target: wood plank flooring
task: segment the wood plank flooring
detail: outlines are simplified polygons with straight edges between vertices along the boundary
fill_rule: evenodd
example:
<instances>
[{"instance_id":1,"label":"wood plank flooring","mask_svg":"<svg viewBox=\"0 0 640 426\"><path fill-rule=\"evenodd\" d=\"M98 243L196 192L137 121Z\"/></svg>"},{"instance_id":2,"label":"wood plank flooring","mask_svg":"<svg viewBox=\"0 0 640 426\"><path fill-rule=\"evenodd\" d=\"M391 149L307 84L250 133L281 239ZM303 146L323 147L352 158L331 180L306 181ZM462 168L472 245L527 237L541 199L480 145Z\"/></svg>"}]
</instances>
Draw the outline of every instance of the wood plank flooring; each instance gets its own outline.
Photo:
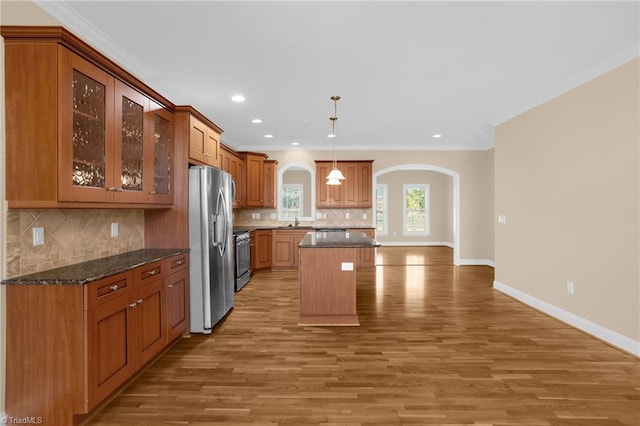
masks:
<instances>
[{"instance_id":1,"label":"wood plank flooring","mask_svg":"<svg viewBox=\"0 0 640 426\"><path fill-rule=\"evenodd\" d=\"M226 425L553 425L640 425L640 361L585 334L528 307L492 289L493 269L480 266L451 267L451 248L378 248L376 271L360 273L357 292L360 327L298 327L298 281L296 272L259 272L237 296L235 309L209 336L195 335L180 341L90 421L91 425L135 424Z\"/></svg>"}]
</instances>

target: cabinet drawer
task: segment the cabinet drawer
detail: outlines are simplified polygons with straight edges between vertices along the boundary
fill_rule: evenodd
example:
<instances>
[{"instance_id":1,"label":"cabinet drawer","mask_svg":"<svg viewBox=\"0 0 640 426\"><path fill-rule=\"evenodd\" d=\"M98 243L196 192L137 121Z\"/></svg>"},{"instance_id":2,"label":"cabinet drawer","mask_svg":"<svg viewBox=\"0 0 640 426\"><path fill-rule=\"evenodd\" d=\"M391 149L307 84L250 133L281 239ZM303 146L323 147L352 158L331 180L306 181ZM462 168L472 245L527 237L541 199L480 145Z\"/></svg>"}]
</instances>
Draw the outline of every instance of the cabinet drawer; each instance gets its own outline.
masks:
<instances>
[{"instance_id":1,"label":"cabinet drawer","mask_svg":"<svg viewBox=\"0 0 640 426\"><path fill-rule=\"evenodd\" d=\"M85 304L85 308L101 305L123 295L129 294L132 288L133 280L133 272L130 271L99 280L86 286L87 303Z\"/></svg>"},{"instance_id":2,"label":"cabinet drawer","mask_svg":"<svg viewBox=\"0 0 640 426\"><path fill-rule=\"evenodd\" d=\"M166 260L168 272L171 273L187 268L188 264L188 253L183 254L171 257Z\"/></svg>"},{"instance_id":3,"label":"cabinet drawer","mask_svg":"<svg viewBox=\"0 0 640 426\"><path fill-rule=\"evenodd\" d=\"M143 283L153 281L158 278L163 276L164 269L162 261L157 261L137 268L135 269L136 279L136 283Z\"/></svg>"}]
</instances>

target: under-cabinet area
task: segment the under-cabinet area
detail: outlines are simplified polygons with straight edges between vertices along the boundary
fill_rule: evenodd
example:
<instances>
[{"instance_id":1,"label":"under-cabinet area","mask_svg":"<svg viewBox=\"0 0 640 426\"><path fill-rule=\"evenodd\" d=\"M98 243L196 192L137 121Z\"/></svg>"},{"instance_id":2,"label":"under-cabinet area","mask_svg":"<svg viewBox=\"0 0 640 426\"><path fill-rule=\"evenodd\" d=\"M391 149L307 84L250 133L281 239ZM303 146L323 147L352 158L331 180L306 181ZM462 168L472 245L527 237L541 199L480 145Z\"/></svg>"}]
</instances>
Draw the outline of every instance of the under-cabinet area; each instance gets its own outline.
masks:
<instances>
[{"instance_id":1,"label":"under-cabinet area","mask_svg":"<svg viewBox=\"0 0 640 426\"><path fill-rule=\"evenodd\" d=\"M181 336L188 332L188 249L142 250L5 280L7 307L6 317L7 331L6 411L12 418L39 417L47 424L64 425L76 424Z\"/></svg>"}]
</instances>

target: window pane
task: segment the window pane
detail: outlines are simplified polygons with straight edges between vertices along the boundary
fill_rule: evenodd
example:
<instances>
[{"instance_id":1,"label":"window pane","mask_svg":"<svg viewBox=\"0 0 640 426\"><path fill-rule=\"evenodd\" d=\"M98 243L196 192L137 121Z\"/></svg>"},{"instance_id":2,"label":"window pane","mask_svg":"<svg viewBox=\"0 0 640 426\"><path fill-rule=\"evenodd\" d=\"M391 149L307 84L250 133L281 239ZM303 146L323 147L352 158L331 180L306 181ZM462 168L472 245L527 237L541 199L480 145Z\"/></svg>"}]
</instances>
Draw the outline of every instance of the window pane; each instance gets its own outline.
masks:
<instances>
[{"instance_id":1,"label":"window pane","mask_svg":"<svg viewBox=\"0 0 640 426\"><path fill-rule=\"evenodd\" d=\"M292 218L295 217L301 217L302 215L303 186L299 184L284 184L282 190L283 191L282 198L282 213L284 217Z\"/></svg>"},{"instance_id":2,"label":"window pane","mask_svg":"<svg viewBox=\"0 0 640 426\"><path fill-rule=\"evenodd\" d=\"M428 185L404 185L404 232L407 234L416 234L429 235L428 203Z\"/></svg>"}]
</instances>

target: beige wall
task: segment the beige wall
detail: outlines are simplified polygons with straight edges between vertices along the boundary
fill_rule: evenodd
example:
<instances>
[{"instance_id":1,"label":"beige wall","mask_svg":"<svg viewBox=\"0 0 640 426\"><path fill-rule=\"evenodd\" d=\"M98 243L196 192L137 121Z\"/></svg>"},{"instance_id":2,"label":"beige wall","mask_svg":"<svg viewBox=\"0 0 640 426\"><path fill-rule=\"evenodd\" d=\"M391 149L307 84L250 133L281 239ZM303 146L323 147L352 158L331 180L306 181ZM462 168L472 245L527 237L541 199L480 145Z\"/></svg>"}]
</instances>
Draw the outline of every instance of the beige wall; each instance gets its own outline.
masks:
<instances>
[{"instance_id":1,"label":"beige wall","mask_svg":"<svg viewBox=\"0 0 640 426\"><path fill-rule=\"evenodd\" d=\"M308 171L304 170L287 170L284 174L282 179L284 184L299 184L303 186L303 216L311 216L311 175Z\"/></svg>"},{"instance_id":2,"label":"beige wall","mask_svg":"<svg viewBox=\"0 0 640 426\"><path fill-rule=\"evenodd\" d=\"M529 111L497 127L495 134L495 214L506 214L506 223L496 225L495 240L496 281L628 338L640 342L640 104L639 99L640 59L636 59ZM569 279L575 283L575 295L566 294L566 284Z\"/></svg>"},{"instance_id":3,"label":"beige wall","mask_svg":"<svg viewBox=\"0 0 640 426\"><path fill-rule=\"evenodd\" d=\"M452 196L446 191L452 191L452 177L441 173L430 171L395 171L378 176L377 184L387 184L389 210L388 215L388 235L384 236L377 235L377 240L383 244L387 242L415 244L432 242L453 244L452 213L453 215ZM424 236L403 236L403 217L402 213L403 197L403 184L429 184L430 235Z\"/></svg>"},{"instance_id":4,"label":"beige wall","mask_svg":"<svg viewBox=\"0 0 640 426\"><path fill-rule=\"evenodd\" d=\"M493 165L493 150L483 151L348 151L339 149L337 155L339 160L373 160L373 172L403 165L428 165L444 168L460 175L460 257L463 263L492 263L494 258L493 235L493 171L487 169ZM332 153L328 151L313 151L294 150L268 152L269 157L279 161L279 168L291 163L305 163L315 169L314 160L331 160ZM373 223L370 209L365 223L368 227ZM351 219L356 218L361 221L361 214L351 215Z\"/></svg>"}]
</instances>

